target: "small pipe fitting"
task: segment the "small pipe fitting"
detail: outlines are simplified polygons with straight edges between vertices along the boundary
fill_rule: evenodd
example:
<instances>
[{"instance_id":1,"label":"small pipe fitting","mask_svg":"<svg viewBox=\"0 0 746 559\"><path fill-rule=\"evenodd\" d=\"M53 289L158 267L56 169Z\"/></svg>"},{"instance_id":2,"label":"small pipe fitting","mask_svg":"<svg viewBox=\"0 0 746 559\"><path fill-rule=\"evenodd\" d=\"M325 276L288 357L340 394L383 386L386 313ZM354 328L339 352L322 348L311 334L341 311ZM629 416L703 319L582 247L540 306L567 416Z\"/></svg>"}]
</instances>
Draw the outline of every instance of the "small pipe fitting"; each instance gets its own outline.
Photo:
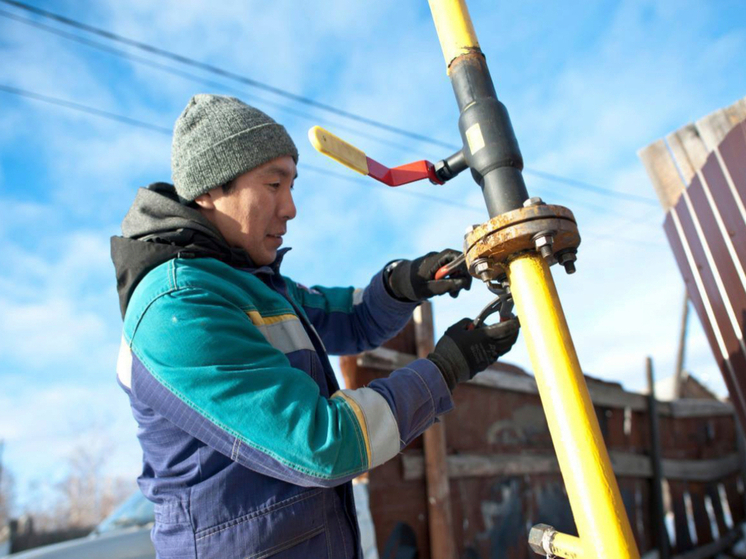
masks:
<instances>
[{"instance_id":1,"label":"small pipe fitting","mask_svg":"<svg viewBox=\"0 0 746 559\"><path fill-rule=\"evenodd\" d=\"M577 537L558 532L551 526L544 524L537 524L531 528L529 535L529 546L536 554L552 558L557 557L567 559L582 559L587 556L584 552L581 540Z\"/></svg>"},{"instance_id":2,"label":"small pipe fitting","mask_svg":"<svg viewBox=\"0 0 746 559\"><path fill-rule=\"evenodd\" d=\"M553 527L545 524L537 524L530 529L528 542L530 547L536 554L544 556L551 556L551 542L556 531Z\"/></svg>"}]
</instances>

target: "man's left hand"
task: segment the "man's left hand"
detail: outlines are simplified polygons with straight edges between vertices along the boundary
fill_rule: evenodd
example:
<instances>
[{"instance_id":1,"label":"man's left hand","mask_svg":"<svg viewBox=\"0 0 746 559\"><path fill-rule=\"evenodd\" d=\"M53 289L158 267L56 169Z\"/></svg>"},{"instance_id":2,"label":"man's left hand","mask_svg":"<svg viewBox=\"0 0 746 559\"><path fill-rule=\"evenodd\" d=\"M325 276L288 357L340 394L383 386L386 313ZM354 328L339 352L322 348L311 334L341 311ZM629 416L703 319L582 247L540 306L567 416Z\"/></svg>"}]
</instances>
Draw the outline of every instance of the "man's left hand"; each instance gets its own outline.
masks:
<instances>
[{"instance_id":1,"label":"man's left hand","mask_svg":"<svg viewBox=\"0 0 746 559\"><path fill-rule=\"evenodd\" d=\"M464 262L454 270L445 278L438 280L434 279L436 272L442 267L459 257L462 253L452 249L447 249L440 252L431 252L412 261L406 260L396 261L388 279L390 289L397 298L412 301L420 301L448 292L452 297L456 297L461 290L470 288L472 279Z\"/></svg>"}]
</instances>

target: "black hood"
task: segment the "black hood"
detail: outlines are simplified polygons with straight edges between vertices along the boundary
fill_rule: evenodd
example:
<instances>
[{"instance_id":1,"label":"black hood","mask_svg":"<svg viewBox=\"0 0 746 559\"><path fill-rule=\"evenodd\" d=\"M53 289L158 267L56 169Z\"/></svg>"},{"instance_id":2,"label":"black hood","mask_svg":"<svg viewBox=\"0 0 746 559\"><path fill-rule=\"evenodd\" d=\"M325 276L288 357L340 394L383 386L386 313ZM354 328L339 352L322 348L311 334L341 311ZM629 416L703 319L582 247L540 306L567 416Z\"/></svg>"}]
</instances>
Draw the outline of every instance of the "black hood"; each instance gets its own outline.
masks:
<instances>
[{"instance_id":1,"label":"black hood","mask_svg":"<svg viewBox=\"0 0 746 559\"><path fill-rule=\"evenodd\" d=\"M123 318L135 287L149 271L175 257L213 257L237 267L247 268L255 266L244 250L230 247L215 226L200 213L193 204L180 200L172 184L158 182L138 190L135 201L122 222L122 236L111 237L111 253L116 272L118 294Z\"/></svg>"}]
</instances>

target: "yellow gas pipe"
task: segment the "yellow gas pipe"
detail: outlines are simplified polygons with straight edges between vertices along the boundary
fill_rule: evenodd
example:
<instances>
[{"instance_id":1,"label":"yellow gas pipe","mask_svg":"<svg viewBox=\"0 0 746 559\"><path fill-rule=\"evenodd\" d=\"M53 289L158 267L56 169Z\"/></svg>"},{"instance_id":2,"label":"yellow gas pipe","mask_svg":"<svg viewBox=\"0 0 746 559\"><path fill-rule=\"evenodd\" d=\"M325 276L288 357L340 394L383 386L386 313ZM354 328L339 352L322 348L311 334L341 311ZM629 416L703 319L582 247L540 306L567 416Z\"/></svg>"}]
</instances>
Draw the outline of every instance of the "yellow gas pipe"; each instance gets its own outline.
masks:
<instances>
[{"instance_id":1,"label":"yellow gas pipe","mask_svg":"<svg viewBox=\"0 0 746 559\"><path fill-rule=\"evenodd\" d=\"M553 280L546 261L538 253L528 253L513 259L508 265L508 277L516 308L531 359L540 395L575 521L580 540L558 533L556 542L567 550L567 557L622 559L638 559L639 555L593 407ZM480 51L475 32L464 0L428 0L449 72L452 65L460 56Z\"/></svg>"},{"instance_id":2,"label":"yellow gas pipe","mask_svg":"<svg viewBox=\"0 0 746 559\"><path fill-rule=\"evenodd\" d=\"M517 313L520 320L548 424L584 553L583 558L638 558L639 555L593 407L552 277L545 260L537 254L527 254L510 261L508 275Z\"/></svg>"}]
</instances>

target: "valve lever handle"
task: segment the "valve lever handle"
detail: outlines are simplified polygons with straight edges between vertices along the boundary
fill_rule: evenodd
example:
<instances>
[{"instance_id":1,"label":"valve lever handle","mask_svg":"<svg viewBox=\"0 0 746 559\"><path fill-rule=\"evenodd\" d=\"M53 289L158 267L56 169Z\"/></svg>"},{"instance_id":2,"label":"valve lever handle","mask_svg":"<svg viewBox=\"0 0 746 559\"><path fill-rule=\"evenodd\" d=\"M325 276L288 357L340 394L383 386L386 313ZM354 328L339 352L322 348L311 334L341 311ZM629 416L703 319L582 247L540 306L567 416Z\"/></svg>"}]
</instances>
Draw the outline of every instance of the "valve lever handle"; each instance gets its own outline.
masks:
<instances>
[{"instance_id":1,"label":"valve lever handle","mask_svg":"<svg viewBox=\"0 0 746 559\"><path fill-rule=\"evenodd\" d=\"M398 186L424 179L428 179L435 184L443 184L444 181L439 178L431 161L422 160L410 163L397 167L389 168L366 155L363 151L319 126L314 126L309 131L308 135L311 143L316 150L357 172L371 177L390 186Z\"/></svg>"}]
</instances>

